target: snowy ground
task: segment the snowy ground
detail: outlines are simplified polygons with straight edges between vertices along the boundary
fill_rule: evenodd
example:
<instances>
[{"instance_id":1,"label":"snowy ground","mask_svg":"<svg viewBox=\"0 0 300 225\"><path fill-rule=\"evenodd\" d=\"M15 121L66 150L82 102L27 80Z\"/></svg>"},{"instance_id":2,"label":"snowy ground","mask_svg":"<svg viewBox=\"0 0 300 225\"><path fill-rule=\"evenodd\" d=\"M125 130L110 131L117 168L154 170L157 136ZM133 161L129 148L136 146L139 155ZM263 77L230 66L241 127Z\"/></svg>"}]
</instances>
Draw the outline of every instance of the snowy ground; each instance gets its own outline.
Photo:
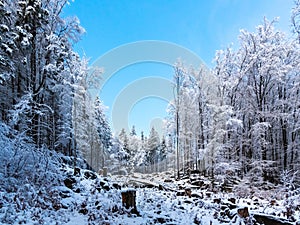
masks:
<instances>
[{"instance_id":1,"label":"snowy ground","mask_svg":"<svg viewBox=\"0 0 300 225\"><path fill-rule=\"evenodd\" d=\"M33 195L34 207L27 203L22 203L22 198L13 193L0 192L0 224L65 224L69 225L100 224L106 225L155 224L200 224L204 225L233 224L252 224L248 221L255 215L271 215L275 218L287 218L286 214L288 207L292 206L292 222L284 224L295 224L299 217L300 195L291 196L286 199L279 199L278 196L282 196L277 193L265 192L255 193L248 197L239 197L240 193L235 192L229 193L215 193L205 188L197 188L190 183L188 178L177 182L171 178L172 173L150 174L152 175L134 174L127 176L115 176L104 178L82 169L77 177L71 175L73 171L68 168L65 172L68 179L62 186L54 187L46 192L31 190L29 186L24 191L23 195ZM138 215L131 213L122 206L121 192L128 187L134 188L137 194L136 199ZM242 218L237 214L237 210L245 207L249 209L250 217ZM190 194L184 190L191 190Z\"/></svg>"}]
</instances>

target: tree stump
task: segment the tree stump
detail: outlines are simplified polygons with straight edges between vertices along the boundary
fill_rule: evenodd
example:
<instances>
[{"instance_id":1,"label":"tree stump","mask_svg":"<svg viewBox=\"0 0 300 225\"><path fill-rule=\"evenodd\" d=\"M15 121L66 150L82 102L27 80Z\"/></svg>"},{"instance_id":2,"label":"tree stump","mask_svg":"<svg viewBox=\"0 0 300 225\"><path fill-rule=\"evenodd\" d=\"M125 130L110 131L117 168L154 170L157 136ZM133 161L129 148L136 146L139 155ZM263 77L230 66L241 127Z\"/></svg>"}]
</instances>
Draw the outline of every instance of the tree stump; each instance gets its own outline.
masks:
<instances>
[{"instance_id":1,"label":"tree stump","mask_svg":"<svg viewBox=\"0 0 300 225\"><path fill-rule=\"evenodd\" d=\"M131 209L131 213L138 214L138 212L136 206L136 191L133 189L128 189L123 191L122 192L122 205L127 209Z\"/></svg>"},{"instance_id":2,"label":"tree stump","mask_svg":"<svg viewBox=\"0 0 300 225\"><path fill-rule=\"evenodd\" d=\"M246 218L250 216L249 214L248 207L243 207L245 208L241 208L237 210L238 215L242 218Z\"/></svg>"},{"instance_id":3,"label":"tree stump","mask_svg":"<svg viewBox=\"0 0 300 225\"><path fill-rule=\"evenodd\" d=\"M192 194L191 188L185 188L185 194L190 198L191 198L191 194Z\"/></svg>"},{"instance_id":4,"label":"tree stump","mask_svg":"<svg viewBox=\"0 0 300 225\"><path fill-rule=\"evenodd\" d=\"M107 167L103 167L103 177L107 177L108 173L108 168Z\"/></svg>"}]
</instances>

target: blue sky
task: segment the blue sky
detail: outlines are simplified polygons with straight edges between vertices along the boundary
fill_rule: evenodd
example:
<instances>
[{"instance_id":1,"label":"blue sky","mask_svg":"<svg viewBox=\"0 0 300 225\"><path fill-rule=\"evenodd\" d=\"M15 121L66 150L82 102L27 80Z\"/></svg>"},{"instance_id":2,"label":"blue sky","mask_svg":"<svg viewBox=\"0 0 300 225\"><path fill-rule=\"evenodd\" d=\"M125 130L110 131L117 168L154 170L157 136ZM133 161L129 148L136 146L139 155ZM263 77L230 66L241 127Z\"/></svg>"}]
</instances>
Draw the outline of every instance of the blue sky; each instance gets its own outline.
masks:
<instances>
[{"instance_id":1,"label":"blue sky","mask_svg":"<svg viewBox=\"0 0 300 225\"><path fill-rule=\"evenodd\" d=\"M77 16L86 32L81 41L75 45L75 50L82 55L86 55L90 60L91 65L100 57L113 49L129 43L146 40L153 40L170 42L186 48L198 55L209 68L213 67L213 60L216 50L223 49L232 43L237 47L239 30L244 29L254 31L256 26L260 24L264 16L270 20L277 16L281 19L276 27L288 33L290 29L290 12L293 5L293 0L178 0L81 0L76 0L64 9L63 16ZM172 80L173 71L171 66L158 63L137 63L120 69L108 80L99 92L101 98L109 108L107 113L110 121L115 120L111 116L111 112L118 97L128 86L143 78L151 76L164 78ZM130 112L118 112L128 117L128 127L135 125L139 133L142 129L147 133L151 126L158 123L166 114L165 110L167 105L166 101L161 99L157 93L158 97L148 96L132 105Z\"/></svg>"}]
</instances>

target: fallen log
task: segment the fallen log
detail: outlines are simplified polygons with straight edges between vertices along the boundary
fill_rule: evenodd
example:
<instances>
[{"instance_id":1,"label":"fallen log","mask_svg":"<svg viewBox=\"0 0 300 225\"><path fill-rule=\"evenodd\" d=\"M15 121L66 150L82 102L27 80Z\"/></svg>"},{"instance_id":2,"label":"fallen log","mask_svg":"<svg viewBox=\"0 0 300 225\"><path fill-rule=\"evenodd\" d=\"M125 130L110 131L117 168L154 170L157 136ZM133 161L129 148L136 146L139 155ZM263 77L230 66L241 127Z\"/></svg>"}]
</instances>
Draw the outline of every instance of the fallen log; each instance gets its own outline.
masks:
<instances>
[{"instance_id":1,"label":"fallen log","mask_svg":"<svg viewBox=\"0 0 300 225\"><path fill-rule=\"evenodd\" d=\"M141 179L131 179L127 182L129 183L133 183L137 184L138 183L143 185L148 188L159 188L159 185L155 183L145 180Z\"/></svg>"},{"instance_id":2,"label":"fallen log","mask_svg":"<svg viewBox=\"0 0 300 225\"><path fill-rule=\"evenodd\" d=\"M164 186L165 185L158 184L147 180L139 179L130 179L128 182L128 184L134 184L136 187L138 183L139 184L140 184L147 188L158 188L159 190L170 191L174 191L172 192L176 191L172 189Z\"/></svg>"},{"instance_id":3,"label":"fallen log","mask_svg":"<svg viewBox=\"0 0 300 225\"><path fill-rule=\"evenodd\" d=\"M258 223L266 225L292 225L294 224L285 219L276 217L274 216L262 214L253 214L253 216Z\"/></svg>"}]
</instances>

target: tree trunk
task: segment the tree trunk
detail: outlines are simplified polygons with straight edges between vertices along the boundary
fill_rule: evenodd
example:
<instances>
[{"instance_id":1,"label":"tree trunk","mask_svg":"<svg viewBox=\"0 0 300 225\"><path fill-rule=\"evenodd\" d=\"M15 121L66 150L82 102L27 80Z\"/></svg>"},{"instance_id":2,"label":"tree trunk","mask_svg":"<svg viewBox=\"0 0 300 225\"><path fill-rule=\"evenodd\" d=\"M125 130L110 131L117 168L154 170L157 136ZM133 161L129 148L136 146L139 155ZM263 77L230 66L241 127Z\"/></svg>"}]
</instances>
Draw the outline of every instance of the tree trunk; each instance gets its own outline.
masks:
<instances>
[{"instance_id":1,"label":"tree trunk","mask_svg":"<svg viewBox=\"0 0 300 225\"><path fill-rule=\"evenodd\" d=\"M286 120L285 122L282 118L280 121L281 125L282 137L283 156L283 166L284 170L288 169L287 166L287 161L288 155L287 150L288 144L287 135Z\"/></svg>"}]
</instances>

